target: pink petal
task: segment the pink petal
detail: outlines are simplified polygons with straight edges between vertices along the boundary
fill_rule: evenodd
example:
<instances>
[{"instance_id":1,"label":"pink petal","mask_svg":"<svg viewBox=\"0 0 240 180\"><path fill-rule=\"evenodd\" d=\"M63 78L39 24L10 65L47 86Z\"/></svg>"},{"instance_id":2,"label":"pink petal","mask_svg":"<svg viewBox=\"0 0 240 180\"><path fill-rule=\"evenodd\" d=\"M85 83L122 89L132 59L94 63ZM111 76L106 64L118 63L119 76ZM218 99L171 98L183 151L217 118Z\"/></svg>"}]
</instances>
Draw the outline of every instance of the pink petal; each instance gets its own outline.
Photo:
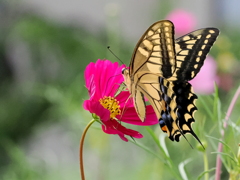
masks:
<instances>
[{"instance_id":1,"label":"pink petal","mask_svg":"<svg viewBox=\"0 0 240 180\"><path fill-rule=\"evenodd\" d=\"M110 114L109 110L105 109L99 102L92 100L85 100L83 105L84 109L90 111L88 112L96 114L102 121L108 121L110 118Z\"/></svg>"},{"instance_id":2,"label":"pink petal","mask_svg":"<svg viewBox=\"0 0 240 180\"><path fill-rule=\"evenodd\" d=\"M114 63L113 63L108 60L97 60L97 62L95 63L90 63L86 68L84 75L86 83L86 87L87 87L91 98L98 100L101 98L105 96L114 96L114 95L122 82L123 82L123 78L121 72L123 67L124 69L125 65L119 66L118 62Z\"/></svg>"},{"instance_id":3,"label":"pink petal","mask_svg":"<svg viewBox=\"0 0 240 180\"><path fill-rule=\"evenodd\" d=\"M133 101L129 92L130 91L123 91L119 93L116 97L116 98L119 102L119 104L122 108L123 107L133 106Z\"/></svg>"},{"instance_id":4,"label":"pink petal","mask_svg":"<svg viewBox=\"0 0 240 180\"><path fill-rule=\"evenodd\" d=\"M95 106L91 103L93 101L90 100L85 100L83 104L83 108L91 113L94 113L94 108L91 107Z\"/></svg>"},{"instance_id":5,"label":"pink petal","mask_svg":"<svg viewBox=\"0 0 240 180\"><path fill-rule=\"evenodd\" d=\"M158 124L159 122L153 109L152 106L148 105L147 107L146 105L146 118L144 122L142 122L138 116L134 107L128 107L123 113L122 118L120 115L118 119L126 123L131 124L143 126L146 126Z\"/></svg>"},{"instance_id":6,"label":"pink petal","mask_svg":"<svg viewBox=\"0 0 240 180\"><path fill-rule=\"evenodd\" d=\"M92 82L94 77L93 75L95 70L95 64L91 62L86 68L84 72L84 76L85 80L86 84L85 82L87 88L90 89L91 87Z\"/></svg>"},{"instance_id":7,"label":"pink petal","mask_svg":"<svg viewBox=\"0 0 240 180\"><path fill-rule=\"evenodd\" d=\"M117 116L117 118L121 121L131 124L145 126L151 125L158 124L158 120L153 109L151 105L146 106L146 118L144 122L141 121L137 114L135 109L133 105L132 98L128 98L130 97L130 95L129 91L122 91L116 98L119 102L120 108L121 106L122 115Z\"/></svg>"},{"instance_id":8,"label":"pink petal","mask_svg":"<svg viewBox=\"0 0 240 180\"><path fill-rule=\"evenodd\" d=\"M122 67L121 69L116 61L116 63L112 63L108 60L103 60L105 61L99 60L98 60L95 65L96 67L95 75L95 79L96 87L99 91L98 97L110 96L114 96L114 94L118 88L121 83L123 82L123 79L121 73L121 71Z\"/></svg>"},{"instance_id":9,"label":"pink petal","mask_svg":"<svg viewBox=\"0 0 240 180\"><path fill-rule=\"evenodd\" d=\"M102 129L105 133L110 134L115 134L119 135L120 138L125 141L128 141L126 137L125 139L125 135L126 135L136 138L142 138L143 136L143 135L136 131L129 129L126 128L119 123L115 120L112 120L104 122L104 125L102 125Z\"/></svg>"}]
</instances>

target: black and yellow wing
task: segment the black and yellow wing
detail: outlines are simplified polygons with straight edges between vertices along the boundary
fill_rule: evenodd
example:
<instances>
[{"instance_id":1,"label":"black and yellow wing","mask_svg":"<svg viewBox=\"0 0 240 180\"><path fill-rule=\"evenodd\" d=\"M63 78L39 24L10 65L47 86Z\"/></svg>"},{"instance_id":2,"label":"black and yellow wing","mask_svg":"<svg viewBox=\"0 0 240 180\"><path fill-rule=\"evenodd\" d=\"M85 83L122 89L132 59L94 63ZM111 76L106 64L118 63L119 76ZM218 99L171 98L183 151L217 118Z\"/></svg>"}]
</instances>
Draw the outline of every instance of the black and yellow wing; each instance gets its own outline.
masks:
<instances>
[{"instance_id":1,"label":"black and yellow wing","mask_svg":"<svg viewBox=\"0 0 240 180\"><path fill-rule=\"evenodd\" d=\"M159 84L158 77L168 78L172 76L174 72L176 64L175 57L174 31L174 27L172 22L165 20L159 21L150 26L140 39L135 48L129 68L124 70L123 73L125 79L125 83L127 86L133 98L134 104L137 114L143 122L146 116L144 94L146 92L151 92L151 94L157 93L159 103L158 101L157 108L163 108L164 105L162 105L163 101L159 98L161 98L156 91L153 92L151 88L143 92L144 87L141 87L144 81L149 80L155 84ZM154 75L152 76L149 79L149 75ZM161 117L160 116L159 112L157 116Z\"/></svg>"},{"instance_id":2,"label":"black and yellow wing","mask_svg":"<svg viewBox=\"0 0 240 180\"><path fill-rule=\"evenodd\" d=\"M208 53L209 53L210 49L216 40L219 34L219 30L216 28L203 28L205 29L200 29L192 32L179 38L175 40L176 62L176 68L173 75L167 80L174 81L188 81L194 78L200 70Z\"/></svg>"},{"instance_id":3,"label":"black and yellow wing","mask_svg":"<svg viewBox=\"0 0 240 180\"><path fill-rule=\"evenodd\" d=\"M138 73L147 72L154 73L165 78L171 77L175 69L176 62L175 59L175 54L174 31L174 27L172 22L165 20L154 23L152 26L150 26L140 39L135 48L130 65L129 73L131 74L132 78Z\"/></svg>"},{"instance_id":4,"label":"black and yellow wing","mask_svg":"<svg viewBox=\"0 0 240 180\"><path fill-rule=\"evenodd\" d=\"M197 97L193 92L191 85L187 81L193 79L199 71L211 47L215 41L219 33L219 30L215 28L207 28L198 30L174 40L174 27L171 21L164 20L163 21L159 21L150 26L140 39L135 48L131 61L129 69L124 69L123 74L125 79L125 83L133 98L135 108L141 120L144 121L146 114L144 97L146 97L154 109L155 112L162 130L167 133L170 139L178 141L180 136L190 133L201 143L197 136L192 129L191 125L194 121L193 115L196 110L195 102Z\"/></svg>"}]
</instances>

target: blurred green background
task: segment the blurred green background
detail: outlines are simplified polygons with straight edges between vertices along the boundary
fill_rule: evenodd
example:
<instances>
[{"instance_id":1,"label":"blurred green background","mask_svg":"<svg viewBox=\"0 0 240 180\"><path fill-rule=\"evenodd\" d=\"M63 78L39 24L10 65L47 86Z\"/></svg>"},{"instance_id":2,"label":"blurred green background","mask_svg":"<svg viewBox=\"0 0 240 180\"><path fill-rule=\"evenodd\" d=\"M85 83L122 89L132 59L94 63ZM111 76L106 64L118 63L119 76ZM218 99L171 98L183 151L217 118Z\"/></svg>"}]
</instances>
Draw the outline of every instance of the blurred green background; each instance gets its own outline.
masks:
<instances>
[{"instance_id":1,"label":"blurred green background","mask_svg":"<svg viewBox=\"0 0 240 180\"><path fill-rule=\"evenodd\" d=\"M199 95L198 108L196 115L197 122L193 126L201 140L207 143L207 152L210 170L215 167L216 156L215 152L218 141L209 139L206 134L219 139L223 120L230 102L240 82L240 29L239 12L236 8L240 3L236 1L232 2L221 0L193 2L189 1L146 1L142 0L136 1L117 1L92 0L88 1L80 0L60 1L54 0L50 1L30 0L11 1L1 0L0 5L0 163L0 180L59 180L80 179L78 154L81 135L86 125L91 119L91 115L82 108L83 100L88 99L83 76L84 69L90 62L94 62L98 59L108 59L114 62L118 60L106 49L109 45L116 55L128 65L135 45L142 34L152 23L158 20L165 19L168 14L176 9L181 9L193 14L196 19L195 29L210 26L218 27L221 31L220 36L210 53L217 62L217 74L220 80L219 85L219 94ZM126 143L116 136L108 135L102 132L99 124L94 124L90 129L85 140L84 157L86 179L109 180L129 179L133 180L176 179L159 159L130 142ZM172 142L166 138L167 148L173 163L176 167L187 159L192 158L185 168L189 179L194 179L204 171L202 153L195 148L193 150L183 138L180 143ZM229 145L231 150L225 149L226 153L234 152L237 156L239 137L239 114L240 102L238 99L230 119L232 124L226 130L226 138L224 142ZM161 155L154 141L144 127L135 127L128 124L128 127L140 131L145 137L137 141L143 144L157 154ZM239 166L226 159L222 171L222 179L228 179L230 171L239 172ZM157 125L150 128L158 135L162 133ZM194 148L197 143L192 137L187 136ZM214 177L214 170L210 172L210 177Z\"/></svg>"}]
</instances>

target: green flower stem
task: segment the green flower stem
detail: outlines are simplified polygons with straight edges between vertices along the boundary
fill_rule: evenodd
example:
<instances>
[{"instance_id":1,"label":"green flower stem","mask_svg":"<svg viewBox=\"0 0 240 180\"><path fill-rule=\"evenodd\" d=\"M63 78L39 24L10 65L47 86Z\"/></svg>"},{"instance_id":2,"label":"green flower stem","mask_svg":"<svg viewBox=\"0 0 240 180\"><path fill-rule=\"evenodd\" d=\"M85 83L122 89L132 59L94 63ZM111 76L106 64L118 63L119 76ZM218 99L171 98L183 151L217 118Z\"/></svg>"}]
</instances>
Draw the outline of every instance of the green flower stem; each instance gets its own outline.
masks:
<instances>
[{"instance_id":1,"label":"green flower stem","mask_svg":"<svg viewBox=\"0 0 240 180\"><path fill-rule=\"evenodd\" d=\"M84 172L83 159L83 146L85 137L87 132L89 128L96 120L94 119L92 120L91 120L85 128L82 135L80 142L79 158L80 162L80 169L81 179L84 180L85 180Z\"/></svg>"},{"instance_id":2,"label":"green flower stem","mask_svg":"<svg viewBox=\"0 0 240 180\"><path fill-rule=\"evenodd\" d=\"M239 86L231 102L227 112L223 126L223 129L221 133L222 137L221 139L223 140L224 136L224 129L228 128L227 127L227 121L228 121L235 104L238 97L239 97L240 93L240 86ZM220 152L221 154L223 147L223 145L220 141L218 145L218 150L219 154L217 155L216 166L215 176L215 180L220 180L221 174L221 170L222 164L221 157Z\"/></svg>"},{"instance_id":3,"label":"green flower stem","mask_svg":"<svg viewBox=\"0 0 240 180\"><path fill-rule=\"evenodd\" d=\"M208 174L209 168L208 163L208 159L206 151L203 152L204 168L204 172L208 172L204 175L205 179L206 180L210 179L209 178L209 172Z\"/></svg>"}]
</instances>

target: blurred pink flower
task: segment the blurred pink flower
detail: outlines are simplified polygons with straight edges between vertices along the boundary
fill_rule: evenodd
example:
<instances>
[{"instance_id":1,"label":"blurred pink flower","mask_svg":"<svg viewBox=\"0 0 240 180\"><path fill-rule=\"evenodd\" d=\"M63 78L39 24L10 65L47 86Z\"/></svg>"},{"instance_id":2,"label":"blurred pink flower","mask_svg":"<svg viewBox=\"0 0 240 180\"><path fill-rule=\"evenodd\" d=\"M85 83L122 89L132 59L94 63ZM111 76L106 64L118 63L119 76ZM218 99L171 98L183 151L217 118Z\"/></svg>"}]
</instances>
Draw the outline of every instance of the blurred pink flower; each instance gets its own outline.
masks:
<instances>
[{"instance_id":1,"label":"blurred pink flower","mask_svg":"<svg viewBox=\"0 0 240 180\"><path fill-rule=\"evenodd\" d=\"M214 83L217 83L218 85L219 79L217 75L216 76L217 66L216 61L210 56L208 55L205 60L204 63L204 64L199 72L194 79L189 82L192 84L192 85L195 92L201 94L210 94L214 92Z\"/></svg>"},{"instance_id":2,"label":"blurred pink flower","mask_svg":"<svg viewBox=\"0 0 240 180\"><path fill-rule=\"evenodd\" d=\"M132 100L128 91L123 91L115 96L118 89L123 81L123 77L121 72L125 65L118 66L120 65L117 62L113 63L108 60L97 60L97 63L91 63L86 67L84 75L86 83L87 88L89 93L89 100L85 100L83 104L84 109L98 116L99 119L102 124L102 129L105 133L110 134L117 134L122 140L127 141L129 140L124 136L127 135L136 138L141 138L144 136L137 131L130 129L124 127L122 122L131 124L144 126L158 124L158 120L151 106L147 106L146 109L147 116L145 122L141 121L138 116L133 105Z\"/></svg>"},{"instance_id":3,"label":"blurred pink flower","mask_svg":"<svg viewBox=\"0 0 240 180\"><path fill-rule=\"evenodd\" d=\"M220 88L225 91L230 91L234 86L234 80L232 74L226 73L223 73L219 74L219 88Z\"/></svg>"},{"instance_id":4,"label":"blurred pink flower","mask_svg":"<svg viewBox=\"0 0 240 180\"><path fill-rule=\"evenodd\" d=\"M167 15L166 19L167 19L173 22L175 27L175 33L179 35L183 35L188 33L194 30L194 28L196 24L196 20L193 14L190 13L184 10L178 9L176 9Z\"/></svg>"}]
</instances>

